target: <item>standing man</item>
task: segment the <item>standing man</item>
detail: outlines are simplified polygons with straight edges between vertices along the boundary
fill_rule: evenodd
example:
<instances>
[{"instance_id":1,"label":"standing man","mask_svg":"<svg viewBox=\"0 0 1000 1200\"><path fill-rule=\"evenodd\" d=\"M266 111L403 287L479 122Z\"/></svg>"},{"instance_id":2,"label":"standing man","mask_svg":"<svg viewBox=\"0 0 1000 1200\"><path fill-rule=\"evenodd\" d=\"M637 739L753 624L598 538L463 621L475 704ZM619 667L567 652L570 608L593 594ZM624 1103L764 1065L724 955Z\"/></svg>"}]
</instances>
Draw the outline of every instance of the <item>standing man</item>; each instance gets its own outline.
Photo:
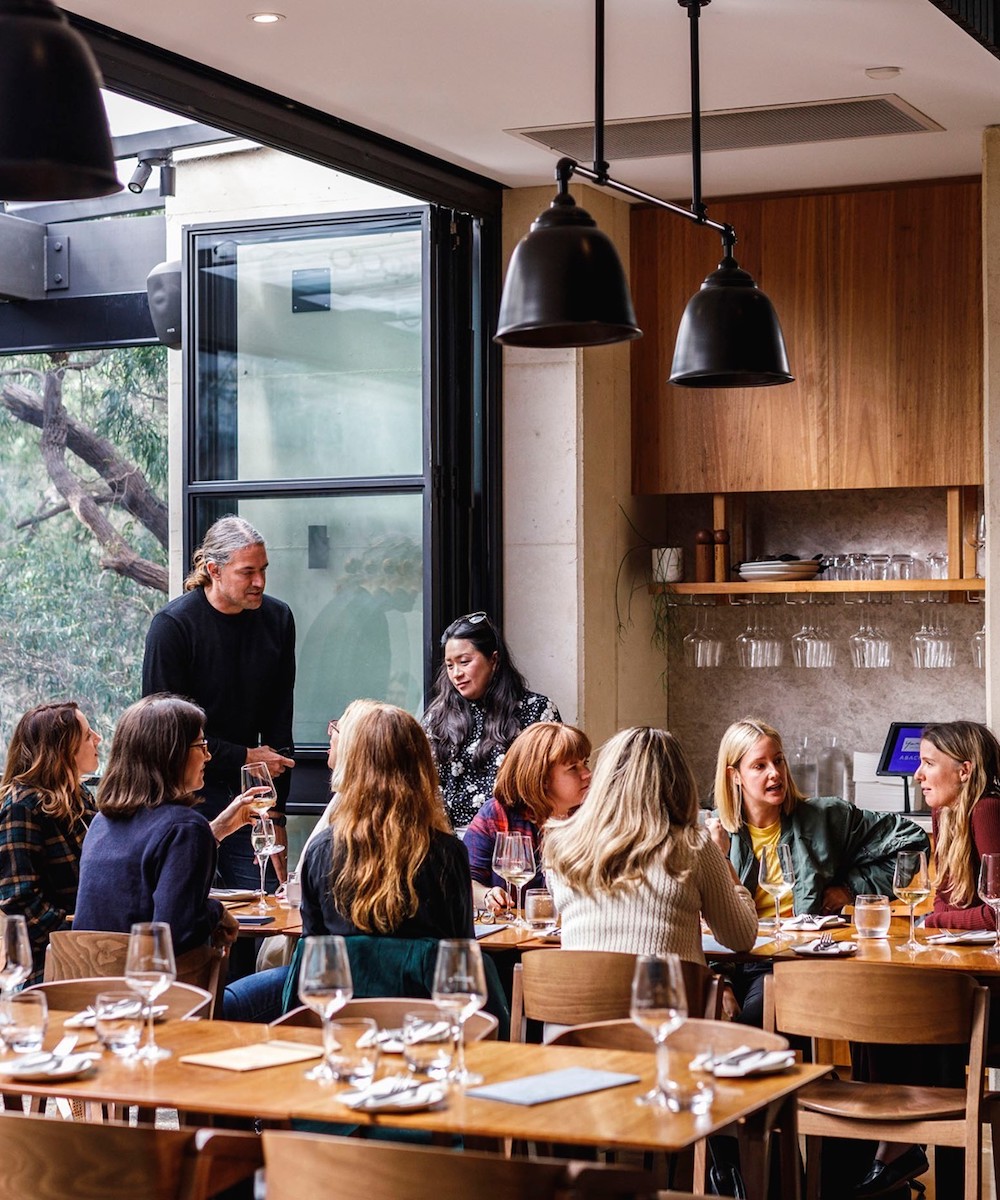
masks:
<instances>
[{"instance_id":1,"label":"standing man","mask_svg":"<svg viewBox=\"0 0 1000 1200\"><path fill-rule=\"evenodd\" d=\"M244 519L230 514L213 523L193 557L193 571L184 582L185 594L167 604L153 618L146 639L142 683L143 695L167 691L192 699L206 710L206 734L211 759L205 770L203 814L210 820L218 814L240 790L240 766L253 762L266 762L277 785L279 814L274 821L284 845L284 805L290 782L287 772L294 768L292 737L295 631L292 613L285 603L264 594L268 562L263 536ZM253 860L249 826L245 826L219 845L219 870L227 887L259 888L259 872ZM280 882L286 877L286 852L271 857Z\"/></svg>"}]
</instances>

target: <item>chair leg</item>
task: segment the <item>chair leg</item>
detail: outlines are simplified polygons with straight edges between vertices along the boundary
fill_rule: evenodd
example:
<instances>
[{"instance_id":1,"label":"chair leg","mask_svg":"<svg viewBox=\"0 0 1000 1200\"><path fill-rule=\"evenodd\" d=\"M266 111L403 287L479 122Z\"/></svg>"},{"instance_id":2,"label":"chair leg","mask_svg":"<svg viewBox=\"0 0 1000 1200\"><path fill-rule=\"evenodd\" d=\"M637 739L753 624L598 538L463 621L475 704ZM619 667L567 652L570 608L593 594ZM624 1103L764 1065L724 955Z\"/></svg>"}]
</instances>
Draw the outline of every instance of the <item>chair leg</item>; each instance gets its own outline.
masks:
<instances>
[{"instance_id":1,"label":"chair leg","mask_svg":"<svg viewBox=\"0 0 1000 1200\"><path fill-rule=\"evenodd\" d=\"M707 1174L707 1139L702 1139L694 1145L693 1172L693 1191L698 1194L704 1194L706 1190Z\"/></svg>"},{"instance_id":2,"label":"chair leg","mask_svg":"<svg viewBox=\"0 0 1000 1200\"><path fill-rule=\"evenodd\" d=\"M805 1140L806 1150L806 1200L819 1200L821 1179L821 1164L822 1138L806 1136Z\"/></svg>"}]
</instances>

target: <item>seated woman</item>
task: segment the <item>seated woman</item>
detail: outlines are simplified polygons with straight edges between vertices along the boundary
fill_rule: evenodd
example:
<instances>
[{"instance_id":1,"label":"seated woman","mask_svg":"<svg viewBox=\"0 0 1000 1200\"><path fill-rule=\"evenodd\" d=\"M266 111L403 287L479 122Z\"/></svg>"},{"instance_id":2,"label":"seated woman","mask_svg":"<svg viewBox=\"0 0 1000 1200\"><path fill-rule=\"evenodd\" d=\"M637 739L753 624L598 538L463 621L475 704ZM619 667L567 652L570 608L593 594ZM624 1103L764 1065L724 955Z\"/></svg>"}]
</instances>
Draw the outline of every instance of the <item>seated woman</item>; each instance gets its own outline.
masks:
<instances>
[{"instance_id":1,"label":"seated woman","mask_svg":"<svg viewBox=\"0 0 1000 1200\"><path fill-rule=\"evenodd\" d=\"M704 964L700 922L703 914L718 941L739 952L752 947L758 925L752 899L721 852L697 822L698 802L696 783L679 741L666 730L633 727L617 734L601 749L586 802L574 816L562 821L550 821L545 834L544 861L547 879L562 920L562 946L569 949L588 949L649 954L674 953L689 961Z\"/></svg>"},{"instance_id":2,"label":"seated woman","mask_svg":"<svg viewBox=\"0 0 1000 1200\"><path fill-rule=\"evenodd\" d=\"M559 712L546 696L528 691L523 676L518 671L501 634L485 612L476 612L457 619L446 628L439 641L445 653L423 721L439 772L446 811L455 831L460 835L493 792L497 771L509 746L518 733L537 721L561 721Z\"/></svg>"},{"instance_id":3,"label":"seated woman","mask_svg":"<svg viewBox=\"0 0 1000 1200\"><path fill-rule=\"evenodd\" d=\"M26 919L34 966L28 984L40 983L50 933L61 928L76 906L80 856L86 830L96 811L93 799L82 780L98 770L97 748L101 740L75 702L40 704L24 714L14 728L0 785L0 911L7 915L23 915Z\"/></svg>"},{"instance_id":4,"label":"seated woman","mask_svg":"<svg viewBox=\"0 0 1000 1200\"><path fill-rule=\"evenodd\" d=\"M928 837L915 823L898 814L865 811L836 797L805 798L798 789L788 767L778 732L757 718L744 718L730 725L723 736L718 753L715 786L717 816L709 819L708 829L716 844L727 855L742 882L755 890L756 909L764 915L773 915L775 901L758 887L758 860L765 847L789 844L796 876L787 904L788 914L834 914L861 893L891 894L896 853L903 850L927 850ZM762 1024L763 979L770 967L764 961L735 969L732 982L743 1010L738 1019L747 1024Z\"/></svg>"},{"instance_id":5,"label":"seated woman","mask_svg":"<svg viewBox=\"0 0 1000 1200\"><path fill-rule=\"evenodd\" d=\"M303 934L367 934L407 939L473 937L471 881L466 850L452 834L437 791L437 776L428 741L418 722L408 712L389 704L366 702L359 719L342 722L337 763L338 787L328 826L310 841L301 867Z\"/></svg>"},{"instance_id":6,"label":"seated woman","mask_svg":"<svg viewBox=\"0 0 1000 1200\"><path fill-rule=\"evenodd\" d=\"M205 713L198 706L179 697L162 693L146 697L126 710L115 729L108 765L97 790L97 813L84 840L74 929L128 932L135 922L162 921L170 925L175 955L210 944L224 950L236 938L238 922L208 895L216 872L217 841L254 818L246 797L239 796L210 824L195 808L209 754L204 732Z\"/></svg>"},{"instance_id":7,"label":"seated woman","mask_svg":"<svg viewBox=\"0 0 1000 1200\"><path fill-rule=\"evenodd\" d=\"M498 772L493 797L485 803L473 819L464 837L473 881L473 896L476 906L498 910L515 903L505 890L505 881L492 870L493 849L499 833L523 832L529 835L540 865L539 853L543 828L550 818L561 819L570 815L582 803L590 784L591 774L588 765L592 745L586 735L576 727L550 722L539 722L530 726L515 738ZM541 886L540 874L526 886Z\"/></svg>"}]
</instances>

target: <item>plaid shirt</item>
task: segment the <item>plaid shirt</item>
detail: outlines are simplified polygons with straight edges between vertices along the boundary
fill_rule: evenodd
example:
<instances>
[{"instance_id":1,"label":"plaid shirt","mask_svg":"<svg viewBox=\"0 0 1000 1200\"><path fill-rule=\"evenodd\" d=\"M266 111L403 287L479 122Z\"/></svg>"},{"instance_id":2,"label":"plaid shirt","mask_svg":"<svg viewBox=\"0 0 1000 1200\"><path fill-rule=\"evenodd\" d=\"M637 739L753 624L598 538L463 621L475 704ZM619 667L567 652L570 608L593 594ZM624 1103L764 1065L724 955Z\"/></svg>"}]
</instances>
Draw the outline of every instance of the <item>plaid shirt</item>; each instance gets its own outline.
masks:
<instances>
[{"instance_id":1,"label":"plaid shirt","mask_svg":"<svg viewBox=\"0 0 1000 1200\"><path fill-rule=\"evenodd\" d=\"M472 878L487 887L497 887L508 888L506 882L492 871L492 857L497 835L503 832L521 832L529 834L537 857L540 839L537 827L524 816L503 806L496 798L490 798L474 817L467 830L463 840L468 853ZM539 886L541 882L541 870L528 886Z\"/></svg>"},{"instance_id":2,"label":"plaid shirt","mask_svg":"<svg viewBox=\"0 0 1000 1200\"><path fill-rule=\"evenodd\" d=\"M0 802L0 910L9 915L21 914L26 917L32 950L34 971L28 983L40 982L49 934L62 926L75 907L83 839L95 811L91 794L83 787L86 812L68 829L64 821L43 812L38 794L24 788L16 788Z\"/></svg>"}]
</instances>

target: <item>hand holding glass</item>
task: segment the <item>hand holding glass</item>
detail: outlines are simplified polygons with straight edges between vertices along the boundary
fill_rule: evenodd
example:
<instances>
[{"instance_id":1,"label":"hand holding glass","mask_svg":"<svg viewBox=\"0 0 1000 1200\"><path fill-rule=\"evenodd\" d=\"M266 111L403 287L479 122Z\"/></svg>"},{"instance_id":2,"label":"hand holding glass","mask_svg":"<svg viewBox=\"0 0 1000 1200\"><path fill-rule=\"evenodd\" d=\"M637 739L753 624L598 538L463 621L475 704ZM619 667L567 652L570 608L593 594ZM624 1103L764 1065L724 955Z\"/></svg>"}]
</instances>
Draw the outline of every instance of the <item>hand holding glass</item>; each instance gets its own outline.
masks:
<instances>
[{"instance_id":1,"label":"hand holding glass","mask_svg":"<svg viewBox=\"0 0 1000 1200\"><path fill-rule=\"evenodd\" d=\"M464 1024L468 1017L484 1006L487 998L487 990L481 948L474 939L441 940L438 949L431 997L457 1030L457 1060L451 1079L461 1086L482 1082L482 1077L466 1071L464 1054Z\"/></svg>"},{"instance_id":2,"label":"hand holding glass","mask_svg":"<svg viewBox=\"0 0 1000 1200\"><path fill-rule=\"evenodd\" d=\"M910 920L909 940L903 944L902 948L911 951L922 951L925 947L918 942L915 936L914 910L916 905L928 897L931 892L926 851L902 851L897 854L893 882L894 894L899 900L908 905Z\"/></svg>"},{"instance_id":3,"label":"hand holding glass","mask_svg":"<svg viewBox=\"0 0 1000 1200\"><path fill-rule=\"evenodd\" d=\"M325 1045L329 1046L332 1033L330 1026L333 1016L353 997L353 984L345 939L337 935L306 936L300 968L298 985L300 1000L320 1015L323 1024ZM324 1059L323 1063L306 1073L306 1078L331 1082L336 1077L330 1064Z\"/></svg>"},{"instance_id":4,"label":"hand holding glass","mask_svg":"<svg viewBox=\"0 0 1000 1200\"><path fill-rule=\"evenodd\" d=\"M177 978L170 926L163 922L136 923L131 928L126 959L125 976L128 985L144 999L147 1012L147 1040L136 1056L146 1062L153 1063L170 1056L172 1052L155 1044L153 1002Z\"/></svg>"},{"instance_id":5,"label":"hand holding glass","mask_svg":"<svg viewBox=\"0 0 1000 1200\"><path fill-rule=\"evenodd\" d=\"M248 798L248 803L259 816L267 816L277 801L276 789L267 764L263 762L246 763L241 766L241 793L245 794L252 791L253 795Z\"/></svg>"}]
</instances>

